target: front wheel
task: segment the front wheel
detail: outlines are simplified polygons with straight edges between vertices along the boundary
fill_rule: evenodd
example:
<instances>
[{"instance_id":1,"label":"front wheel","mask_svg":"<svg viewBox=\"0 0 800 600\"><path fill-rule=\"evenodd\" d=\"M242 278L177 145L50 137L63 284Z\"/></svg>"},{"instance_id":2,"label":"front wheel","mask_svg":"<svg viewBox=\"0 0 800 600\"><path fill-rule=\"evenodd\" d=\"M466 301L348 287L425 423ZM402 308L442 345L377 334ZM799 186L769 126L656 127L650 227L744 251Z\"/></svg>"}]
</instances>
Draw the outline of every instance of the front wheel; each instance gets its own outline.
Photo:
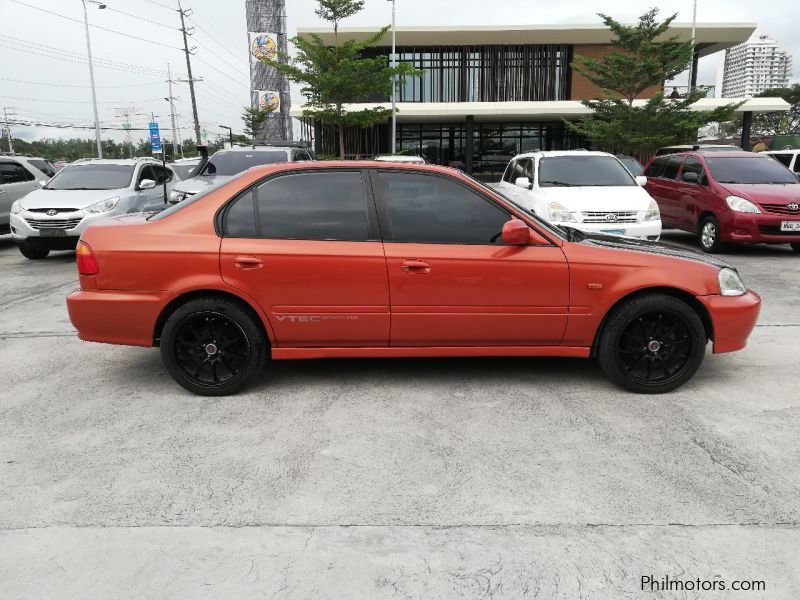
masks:
<instances>
[{"instance_id":1,"label":"front wheel","mask_svg":"<svg viewBox=\"0 0 800 600\"><path fill-rule=\"evenodd\" d=\"M664 294L648 294L631 300L616 309L607 322L598 344L597 355L602 368L612 381L633 392L653 394L671 391L686 383L696 372L703 361L707 339L704 326L698 314L682 300Z\"/></svg>"},{"instance_id":2,"label":"front wheel","mask_svg":"<svg viewBox=\"0 0 800 600\"><path fill-rule=\"evenodd\" d=\"M31 260L38 260L45 259L49 255L50 251L46 249L37 248L31 247L24 243L19 245L19 249L22 255Z\"/></svg>"},{"instance_id":3,"label":"front wheel","mask_svg":"<svg viewBox=\"0 0 800 600\"><path fill-rule=\"evenodd\" d=\"M712 215L708 215L701 220L699 238L701 248L704 252L711 253L717 253L723 251L724 247L720 239L719 224L717 219Z\"/></svg>"},{"instance_id":4,"label":"front wheel","mask_svg":"<svg viewBox=\"0 0 800 600\"><path fill-rule=\"evenodd\" d=\"M168 319L162 332L161 351L163 361L169 373L177 383L195 394L207 396L223 396L235 393L252 381L265 367L269 351L269 344L262 328L253 316L236 302L222 298L201 298L187 303L177 309Z\"/></svg>"},{"instance_id":5,"label":"front wheel","mask_svg":"<svg viewBox=\"0 0 800 600\"><path fill-rule=\"evenodd\" d=\"M800 253L800 243L791 243L790 245L792 249L796 252Z\"/></svg>"}]
</instances>

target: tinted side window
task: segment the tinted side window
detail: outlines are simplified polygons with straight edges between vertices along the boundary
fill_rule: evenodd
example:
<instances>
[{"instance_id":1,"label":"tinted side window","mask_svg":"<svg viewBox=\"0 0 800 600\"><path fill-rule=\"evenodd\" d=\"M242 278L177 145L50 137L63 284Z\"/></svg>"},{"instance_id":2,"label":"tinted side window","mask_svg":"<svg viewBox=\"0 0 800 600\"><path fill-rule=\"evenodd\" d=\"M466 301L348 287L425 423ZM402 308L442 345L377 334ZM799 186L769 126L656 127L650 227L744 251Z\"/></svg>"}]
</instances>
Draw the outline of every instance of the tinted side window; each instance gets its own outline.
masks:
<instances>
[{"instance_id":1,"label":"tinted side window","mask_svg":"<svg viewBox=\"0 0 800 600\"><path fill-rule=\"evenodd\" d=\"M160 166L153 166L152 168L155 174L157 184L161 185L166 182L170 182L172 179L172 173L170 170Z\"/></svg>"},{"instance_id":2,"label":"tinted side window","mask_svg":"<svg viewBox=\"0 0 800 600\"><path fill-rule=\"evenodd\" d=\"M771 154L770 156L787 167L790 167L793 155L789 154Z\"/></svg>"},{"instance_id":3,"label":"tinted side window","mask_svg":"<svg viewBox=\"0 0 800 600\"><path fill-rule=\"evenodd\" d=\"M797 155L794 162L793 171L796 173L800 173L800 155Z\"/></svg>"},{"instance_id":4,"label":"tinted side window","mask_svg":"<svg viewBox=\"0 0 800 600\"><path fill-rule=\"evenodd\" d=\"M314 172L283 175L259 185L256 192L260 234L262 238L284 239L365 241L370 239L368 226L367 205L360 172Z\"/></svg>"},{"instance_id":5,"label":"tinted side window","mask_svg":"<svg viewBox=\"0 0 800 600\"><path fill-rule=\"evenodd\" d=\"M486 245L503 243L500 234L509 214L489 200L455 181L445 177L421 174L383 171L376 173L376 192L386 205L394 241L426 243Z\"/></svg>"},{"instance_id":6,"label":"tinted side window","mask_svg":"<svg viewBox=\"0 0 800 600\"><path fill-rule=\"evenodd\" d=\"M659 177L662 175L665 166L667 162L667 159L661 158L657 158L650 164L644 174L645 176L650 177Z\"/></svg>"},{"instance_id":7,"label":"tinted side window","mask_svg":"<svg viewBox=\"0 0 800 600\"><path fill-rule=\"evenodd\" d=\"M673 157L669 159L669 160L663 173L660 177L667 179L675 179L679 170L681 164L683 160L683 157Z\"/></svg>"},{"instance_id":8,"label":"tinted side window","mask_svg":"<svg viewBox=\"0 0 800 600\"><path fill-rule=\"evenodd\" d=\"M254 199L252 190L248 190L231 204L225 215L225 221L223 229L225 237L250 238L256 238L257 234Z\"/></svg>"},{"instance_id":9,"label":"tinted side window","mask_svg":"<svg viewBox=\"0 0 800 600\"><path fill-rule=\"evenodd\" d=\"M6 183L6 184L32 181L36 178L26 169L17 163L11 162L6 163L0 163L0 183Z\"/></svg>"},{"instance_id":10,"label":"tinted side window","mask_svg":"<svg viewBox=\"0 0 800 600\"><path fill-rule=\"evenodd\" d=\"M143 180L148 179L152 180L157 182L157 176L152 166L148 165L144 165L141 170L137 182L138 180L139 185Z\"/></svg>"},{"instance_id":11,"label":"tinted side window","mask_svg":"<svg viewBox=\"0 0 800 600\"><path fill-rule=\"evenodd\" d=\"M518 161L512 160L509 164L503 176L503 180L509 183L514 183L515 178L515 174Z\"/></svg>"},{"instance_id":12,"label":"tinted side window","mask_svg":"<svg viewBox=\"0 0 800 600\"><path fill-rule=\"evenodd\" d=\"M689 173L695 173L698 177L698 183L705 186L706 182L705 172L701 162L697 159L689 156L684 163L682 171L682 179L684 174Z\"/></svg>"},{"instance_id":13,"label":"tinted side window","mask_svg":"<svg viewBox=\"0 0 800 600\"><path fill-rule=\"evenodd\" d=\"M54 169L47 161L43 160L29 160L29 163L37 169L49 177L53 177L56 173Z\"/></svg>"}]
</instances>

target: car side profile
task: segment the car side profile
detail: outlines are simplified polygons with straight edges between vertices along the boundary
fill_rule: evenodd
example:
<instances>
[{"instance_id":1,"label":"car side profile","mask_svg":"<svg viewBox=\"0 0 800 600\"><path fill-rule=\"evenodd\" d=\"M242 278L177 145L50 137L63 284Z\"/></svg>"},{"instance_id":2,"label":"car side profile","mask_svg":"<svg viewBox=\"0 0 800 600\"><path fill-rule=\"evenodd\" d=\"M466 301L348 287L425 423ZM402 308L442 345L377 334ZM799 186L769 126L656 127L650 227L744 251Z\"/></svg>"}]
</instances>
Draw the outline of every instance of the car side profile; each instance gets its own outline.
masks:
<instances>
[{"instance_id":1,"label":"car side profile","mask_svg":"<svg viewBox=\"0 0 800 600\"><path fill-rule=\"evenodd\" d=\"M794 174L777 161L766 155L747 152L696 151L655 157L644 170L648 180L647 188L653 198L658 202L665 228L681 229L697 234L700 247L707 252L722 252L726 243L745 243L790 244L794 250L800 252L800 183Z\"/></svg>"},{"instance_id":2,"label":"car side profile","mask_svg":"<svg viewBox=\"0 0 800 600\"><path fill-rule=\"evenodd\" d=\"M29 158L15 155L0 155L0 234L10 233L10 211L15 202L45 183L50 176L34 166Z\"/></svg>"},{"instance_id":3,"label":"car side profile","mask_svg":"<svg viewBox=\"0 0 800 600\"><path fill-rule=\"evenodd\" d=\"M159 348L166 368L178 384L199 395L222 395L237 392L261 372L268 360L356 357L523 356L596 357L611 380L634 392L655 393L672 390L689 380L701 364L709 338L716 354L742 349L759 315L760 297L746 289L735 269L714 257L635 239L585 234L573 228L557 228L461 172L446 167L370 162L282 163L248 170L158 214L119 216L85 230L76 253L81 287L66 298L70 317L82 340Z\"/></svg>"}]
</instances>

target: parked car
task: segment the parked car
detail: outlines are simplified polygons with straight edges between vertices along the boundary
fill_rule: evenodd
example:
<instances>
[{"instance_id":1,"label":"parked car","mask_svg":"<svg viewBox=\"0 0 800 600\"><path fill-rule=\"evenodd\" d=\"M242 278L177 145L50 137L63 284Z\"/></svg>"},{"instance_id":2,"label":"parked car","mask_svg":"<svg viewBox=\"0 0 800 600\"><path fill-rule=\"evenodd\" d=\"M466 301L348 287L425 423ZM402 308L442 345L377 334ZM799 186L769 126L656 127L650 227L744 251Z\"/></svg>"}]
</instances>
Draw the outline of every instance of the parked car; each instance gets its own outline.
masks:
<instances>
[{"instance_id":1,"label":"parked car","mask_svg":"<svg viewBox=\"0 0 800 600\"><path fill-rule=\"evenodd\" d=\"M775 159L800 177L800 150L781 150L779 151L770 151L763 153Z\"/></svg>"},{"instance_id":2,"label":"parked car","mask_svg":"<svg viewBox=\"0 0 800 600\"><path fill-rule=\"evenodd\" d=\"M43 259L53 250L65 250L74 249L82 232L90 225L111 216L142 211L159 210L164 207L164 182L169 193L175 181L174 173L153 158L140 159L86 160L73 163L59 172L45 184L14 203L11 208L10 225L13 238L23 255L30 259Z\"/></svg>"},{"instance_id":3,"label":"parked car","mask_svg":"<svg viewBox=\"0 0 800 600\"><path fill-rule=\"evenodd\" d=\"M795 251L800 252L800 184L794 174L777 161L763 154L738 152L695 151L653 158L644 171L648 179L647 189L659 204L664 227L680 229L697 234L701 248L707 252L719 252L726 242L782 244L789 243Z\"/></svg>"},{"instance_id":4,"label":"parked car","mask_svg":"<svg viewBox=\"0 0 800 600\"><path fill-rule=\"evenodd\" d=\"M160 348L166 368L178 384L199 395L222 395L236 392L259 375L269 360L339 357L533 356L597 357L609 378L631 391L647 393L667 392L687 382L700 366L709 338L716 353L742 349L756 321L760 303L758 295L746 289L735 269L715 257L641 240L561 230L459 171L445 167L374 162L285 163L249 169L157 214L119 216L85 230L76 253L81 288L67 297L70 318L82 340Z\"/></svg>"},{"instance_id":5,"label":"parked car","mask_svg":"<svg viewBox=\"0 0 800 600\"><path fill-rule=\"evenodd\" d=\"M178 203L210 187L223 180L238 174L252 167L281 162L304 162L314 160L306 145L302 144L293 145L289 142L282 146L271 144L257 144L255 148L249 147L234 147L216 152L195 176L177 185L169 198L170 203Z\"/></svg>"},{"instance_id":6,"label":"parked car","mask_svg":"<svg viewBox=\"0 0 800 600\"><path fill-rule=\"evenodd\" d=\"M557 225L571 227L590 232L597 232L656 240L661 236L661 221L657 205L643 188L647 178L633 176L615 156L602 152L576 151L538 151L517 156L509 163L498 189L514 201L531 210L540 217Z\"/></svg>"},{"instance_id":7,"label":"parked car","mask_svg":"<svg viewBox=\"0 0 800 600\"><path fill-rule=\"evenodd\" d=\"M195 158L188 158L180 159L168 164L173 171L182 181L190 178L197 174L196 172L202 160L199 157Z\"/></svg>"},{"instance_id":8,"label":"parked car","mask_svg":"<svg viewBox=\"0 0 800 600\"><path fill-rule=\"evenodd\" d=\"M744 150L738 146L721 144L689 144L685 145L676 145L659 148L656 152L656 156L675 153L700 150L711 152L728 152L735 151L744 152Z\"/></svg>"},{"instance_id":9,"label":"parked car","mask_svg":"<svg viewBox=\"0 0 800 600\"><path fill-rule=\"evenodd\" d=\"M625 155L615 155L618 159L628 170L631 174L635 177L642 175L644 167L637 159L631 156Z\"/></svg>"},{"instance_id":10,"label":"parked car","mask_svg":"<svg viewBox=\"0 0 800 600\"><path fill-rule=\"evenodd\" d=\"M375 158L376 161L385 162L396 162L416 164L426 164L425 159L420 156L416 155L382 155Z\"/></svg>"},{"instance_id":11,"label":"parked car","mask_svg":"<svg viewBox=\"0 0 800 600\"><path fill-rule=\"evenodd\" d=\"M0 234L7 234L10 230L10 211L15 202L35 189L48 180L49 176L32 165L29 158L15 155L0 155Z\"/></svg>"}]
</instances>

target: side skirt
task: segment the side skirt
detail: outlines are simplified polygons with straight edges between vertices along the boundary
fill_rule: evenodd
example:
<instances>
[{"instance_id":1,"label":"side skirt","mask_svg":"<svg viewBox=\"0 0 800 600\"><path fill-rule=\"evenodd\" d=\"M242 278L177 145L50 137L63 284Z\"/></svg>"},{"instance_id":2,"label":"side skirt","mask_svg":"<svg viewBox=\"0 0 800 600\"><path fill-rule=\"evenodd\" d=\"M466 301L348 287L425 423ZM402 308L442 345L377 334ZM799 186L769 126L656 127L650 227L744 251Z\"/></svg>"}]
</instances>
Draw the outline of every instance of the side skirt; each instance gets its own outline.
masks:
<instances>
[{"instance_id":1,"label":"side skirt","mask_svg":"<svg viewBox=\"0 0 800 600\"><path fill-rule=\"evenodd\" d=\"M351 347L315 348L272 348L271 352L273 360L286 360L332 358L382 358L451 357L497 356L565 357L586 358L590 357L591 347L545 346L489 346L487 347Z\"/></svg>"}]
</instances>

